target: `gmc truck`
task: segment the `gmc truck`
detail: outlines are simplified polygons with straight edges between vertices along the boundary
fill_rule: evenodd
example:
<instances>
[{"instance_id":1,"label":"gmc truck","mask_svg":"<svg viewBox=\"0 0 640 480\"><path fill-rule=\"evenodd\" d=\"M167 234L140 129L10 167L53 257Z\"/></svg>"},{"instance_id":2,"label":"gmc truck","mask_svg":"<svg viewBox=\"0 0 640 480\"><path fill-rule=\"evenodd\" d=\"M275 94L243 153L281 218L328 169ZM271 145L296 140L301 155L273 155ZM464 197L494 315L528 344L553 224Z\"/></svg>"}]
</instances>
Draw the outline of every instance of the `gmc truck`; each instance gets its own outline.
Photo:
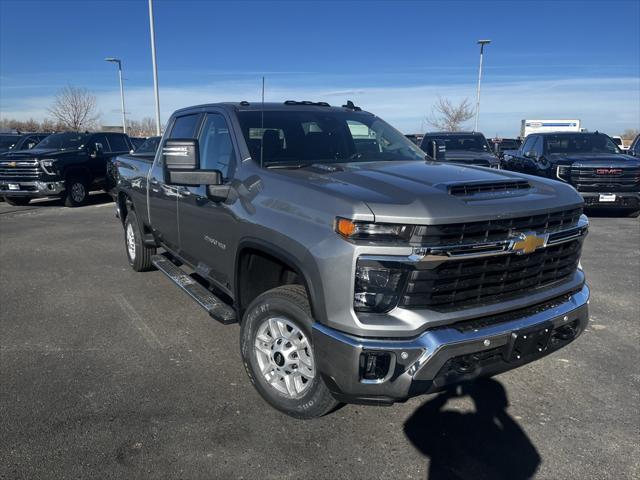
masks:
<instances>
[{"instance_id":1,"label":"gmc truck","mask_svg":"<svg viewBox=\"0 0 640 480\"><path fill-rule=\"evenodd\" d=\"M599 132L591 133L550 133L529 135L520 149L505 156L503 166L509 170L556 179L571 185L582 195L585 201L585 206L590 208L611 207L628 211L631 216L637 216L640 212L640 159L621 152L611 138Z\"/></svg>"},{"instance_id":2,"label":"gmc truck","mask_svg":"<svg viewBox=\"0 0 640 480\"><path fill-rule=\"evenodd\" d=\"M48 136L32 149L13 151L0 156L0 193L10 205L27 205L33 198L46 197L61 197L67 207L76 207L84 204L90 191L106 188L106 170L107 160L113 156L130 151L132 147L127 135L120 133L90 133L66 132Z\"/></svg>"},{"instance_id":3,"label":"gmc truck","mask_svg":"<svg viewBox=\"0 0 640 480\"><path fill-rule=\"evenodd\" d=\"M126 256L134 271L160 270L221 324L240 323L240 349L248 377L262 397L274 407L296 418L311 418L329 413L341 402L389 405L465 381L514 369L564 347L582 333L587 325L589 291L579 261L588 226L580 194L562 182L484 168L435 162L396 129L350 102L341 108L322 103L288 101L283 104L221 103L184 108L172 114L153 162L131 156L117 162L116 210L123 226Z\"/></svg>"}]
</instances>

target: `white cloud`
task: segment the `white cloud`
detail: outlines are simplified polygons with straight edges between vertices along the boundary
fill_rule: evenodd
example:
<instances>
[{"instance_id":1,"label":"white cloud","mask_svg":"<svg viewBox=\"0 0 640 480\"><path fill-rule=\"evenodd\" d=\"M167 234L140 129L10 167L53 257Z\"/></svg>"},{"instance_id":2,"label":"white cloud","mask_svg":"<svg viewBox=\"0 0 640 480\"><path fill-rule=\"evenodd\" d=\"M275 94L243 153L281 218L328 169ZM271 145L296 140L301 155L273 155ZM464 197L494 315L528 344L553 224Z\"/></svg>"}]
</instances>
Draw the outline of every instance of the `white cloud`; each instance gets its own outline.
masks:
<instances>
[{"instance_id":1,"label":"white cloud","mask_svg":"<svg viewBox=\"0 0 640 480\"><path fill-rule=\"evenodd\" d=\"M614 134L629 128L640 128L640 78L621 77L617 78L585 78L548 80L514 80L483 84L480 117L480 129L490 135L514 136L518 133L520 120L524 118L579 118L589 130L599 130ZM415 132L427 127L423 122L423 118L439 95L456 100L468 98L475 103L475 84L436 84L390 87L359 87L355 81L343 81L339 84L318 85L319 79L314 80L307 76L290 78L280 77L267 80L266 101L303 100L326 101L337 106L349 99L380 116L404 132ZM254 101L260 99L260 80L247 81L245 76L242 80L181 87L160 85L161 106L163 121L176 109L195 104L245 100ZM8 100L0 91L0 117L25 119L45 117L48 106L52 103L53 95L30 96ZM127 111L131 118L154 117L153 89L135 87L125 90ZM119 90L95 92L104 124L118 124L120 120L119 107Z\"/></svg>"}]
</instances>

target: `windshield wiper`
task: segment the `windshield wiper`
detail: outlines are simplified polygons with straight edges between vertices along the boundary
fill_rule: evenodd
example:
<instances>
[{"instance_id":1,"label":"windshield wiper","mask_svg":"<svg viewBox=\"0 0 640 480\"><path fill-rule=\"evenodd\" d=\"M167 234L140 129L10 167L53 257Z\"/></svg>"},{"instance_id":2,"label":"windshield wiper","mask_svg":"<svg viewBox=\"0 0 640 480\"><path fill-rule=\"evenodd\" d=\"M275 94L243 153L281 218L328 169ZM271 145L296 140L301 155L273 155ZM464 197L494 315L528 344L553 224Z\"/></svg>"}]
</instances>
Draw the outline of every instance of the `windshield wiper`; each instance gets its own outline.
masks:
<instances>
[{"instance_id":1,"label":"windshield wiper","mask_svg":"<svg viewBox=\"0 0 640 480\"><path fill-rule=\"evenodd\" d=\"M298 169L307 167L312 165L316 162L293 163L295 162L268 162L263 165L267 168L280 169Z\"/></svg>"}]
</instances>

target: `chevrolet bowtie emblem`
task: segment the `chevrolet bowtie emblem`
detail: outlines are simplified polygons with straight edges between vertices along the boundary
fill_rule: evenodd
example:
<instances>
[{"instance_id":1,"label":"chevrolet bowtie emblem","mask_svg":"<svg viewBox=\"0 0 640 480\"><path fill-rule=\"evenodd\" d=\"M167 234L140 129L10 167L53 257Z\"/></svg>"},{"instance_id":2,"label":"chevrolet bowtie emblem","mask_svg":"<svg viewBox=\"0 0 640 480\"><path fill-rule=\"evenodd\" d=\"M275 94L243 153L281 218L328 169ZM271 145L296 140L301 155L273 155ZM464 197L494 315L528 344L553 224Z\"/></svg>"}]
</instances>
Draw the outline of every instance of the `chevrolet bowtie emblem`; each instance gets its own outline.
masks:
<instances>
[{"instance_id":1,"label":"chevrolet bowtie emblem","mask_svg":"<svg viewBox=\"0 0 640 480\"><path fill-rule=\"evenodd\" d=\"M521 233L516 239L512 246L512 250L518 254L528 254L532 253L541 247L545 245L547 240L546 236L538 236L534 233L524 234L526 233Z\"/></svg>"}]
</instances>

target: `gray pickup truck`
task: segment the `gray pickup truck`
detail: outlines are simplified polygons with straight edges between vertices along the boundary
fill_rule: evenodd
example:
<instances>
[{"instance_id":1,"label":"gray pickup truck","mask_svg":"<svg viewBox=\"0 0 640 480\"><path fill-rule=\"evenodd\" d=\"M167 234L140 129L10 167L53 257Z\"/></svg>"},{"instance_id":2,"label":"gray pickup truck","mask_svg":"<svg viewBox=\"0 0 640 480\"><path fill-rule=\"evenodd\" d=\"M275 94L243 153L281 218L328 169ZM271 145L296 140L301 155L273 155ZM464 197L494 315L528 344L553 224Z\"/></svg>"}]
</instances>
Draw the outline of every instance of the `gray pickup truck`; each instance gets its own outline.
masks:
<instances>
[{"instance_id":1,"label":"gray pickup truck","mask_svg":"<svg viewBox=\"0 0 640 480\"><path fill-rule=\"evenodd\" d=\"M173 113L154 159L120 157L117 161L116 206L123 225L128 261L136 272L158 268L221 323L240 323L240 347L248 376L260 394L274 407L297 418L313 418L328 413L340 403L392 404L464 381L513 369L562 348L583 332L587 324L589 291L579 261L588 226L581 196L570 186L557 181L481 167L437 163L382 119L351 104L334 108L325 103L287 101L282 104L223 103L190 107Z\"/></svg>"}]
</instances>

